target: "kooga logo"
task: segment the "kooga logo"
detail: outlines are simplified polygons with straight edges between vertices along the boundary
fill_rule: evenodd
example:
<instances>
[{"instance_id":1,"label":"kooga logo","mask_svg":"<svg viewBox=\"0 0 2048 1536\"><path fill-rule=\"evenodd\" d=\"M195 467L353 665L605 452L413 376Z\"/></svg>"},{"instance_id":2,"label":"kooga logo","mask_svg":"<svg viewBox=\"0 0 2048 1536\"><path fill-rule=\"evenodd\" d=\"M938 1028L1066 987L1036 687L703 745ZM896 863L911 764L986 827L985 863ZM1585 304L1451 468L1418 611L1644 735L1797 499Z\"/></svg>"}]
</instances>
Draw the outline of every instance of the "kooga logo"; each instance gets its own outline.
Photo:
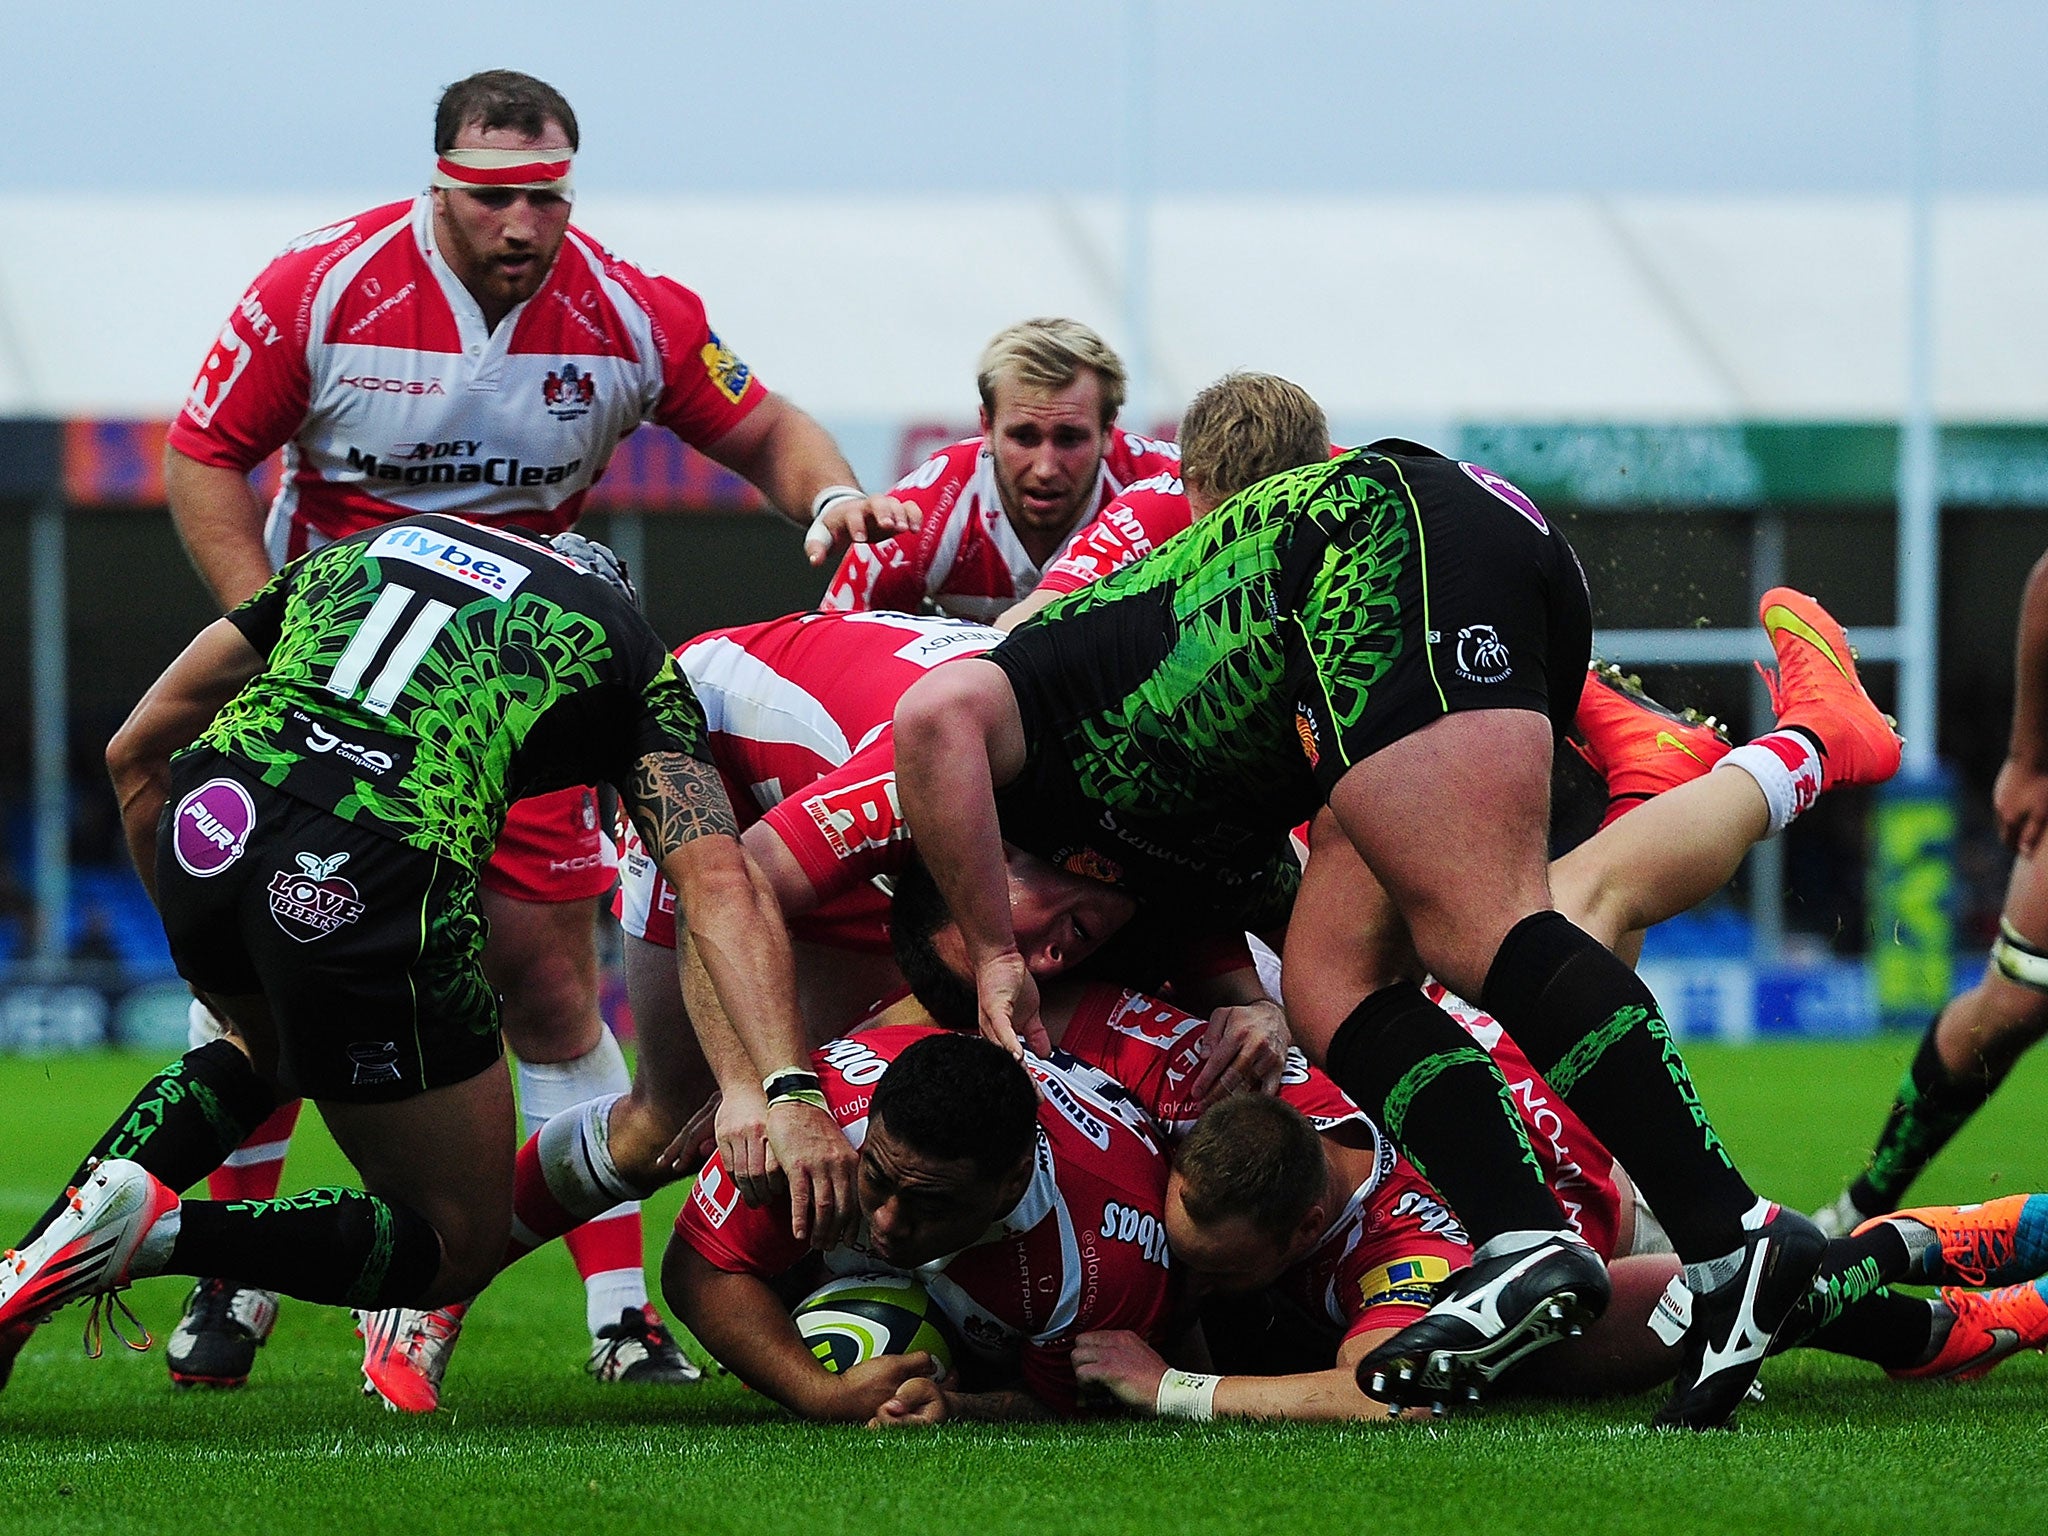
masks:
<instances>
[{"instance_id":1,"label":"kooga logo","mask_svg":"<svg viewBox=\"0 0 2048 1536\"><path fill-rule=\"evenodd\" d=\"M477 590L502 600L511 596L530 574L530 568L504 555L422 527L401 525L388 530L370 543L367 553L375 558L403 560L457 580Z\"/></svg>"}]
</instances>

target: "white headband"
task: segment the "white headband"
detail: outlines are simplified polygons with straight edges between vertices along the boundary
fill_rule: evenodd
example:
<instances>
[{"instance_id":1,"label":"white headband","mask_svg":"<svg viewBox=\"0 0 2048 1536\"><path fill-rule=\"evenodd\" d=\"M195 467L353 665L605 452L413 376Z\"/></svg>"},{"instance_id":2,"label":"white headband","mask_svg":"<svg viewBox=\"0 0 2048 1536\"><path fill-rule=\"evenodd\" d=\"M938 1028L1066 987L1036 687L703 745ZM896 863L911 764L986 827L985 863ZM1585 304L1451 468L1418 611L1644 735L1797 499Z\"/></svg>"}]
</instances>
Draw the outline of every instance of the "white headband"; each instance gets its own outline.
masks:
<instances>
[{"instance_id":1,"label":"white headband","mask_svg":"<svg viewBox=\"0 0 2048 1536\"><path fill-rule=\"evenodd\" d=\"M505 189L543 191L571 197L573 150L454 148L439 153L431 185L438 188L477 190Z\"/></svg>"}]
</instances>

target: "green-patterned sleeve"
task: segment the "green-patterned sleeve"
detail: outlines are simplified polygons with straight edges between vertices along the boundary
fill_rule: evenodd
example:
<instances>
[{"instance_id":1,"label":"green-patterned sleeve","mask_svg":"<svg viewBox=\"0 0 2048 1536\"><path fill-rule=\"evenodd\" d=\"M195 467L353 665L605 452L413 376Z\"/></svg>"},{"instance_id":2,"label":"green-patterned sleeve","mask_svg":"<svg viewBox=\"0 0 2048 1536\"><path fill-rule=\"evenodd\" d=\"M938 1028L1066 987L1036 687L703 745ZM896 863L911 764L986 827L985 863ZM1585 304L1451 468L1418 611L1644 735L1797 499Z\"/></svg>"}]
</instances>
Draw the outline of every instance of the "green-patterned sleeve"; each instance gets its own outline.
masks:
<instances>
[{"instance_id":1,"label":"green-patterned sleeve","mask_svg":"<svg viewBox=\"0 0 2048 1536\"><path fill-rule=\"evenodd\" d=\"M641 690L642 713L635 738L635 759L659 752L680 753L710 764L709 730L703 706L671 656L664 655L660 668Z\"/></svg>"},{"instance_id":2,"label":"green-patterned sleeve","mask_svg":"<svg viewBox=\"0 0 2048 1536\"><path fill-rule=\"evenodd\" d=\"M225 616L259 654L269 658L282 636L287 597L296 563L273 575L264 586Z\"/></svg>"}]
</instances>

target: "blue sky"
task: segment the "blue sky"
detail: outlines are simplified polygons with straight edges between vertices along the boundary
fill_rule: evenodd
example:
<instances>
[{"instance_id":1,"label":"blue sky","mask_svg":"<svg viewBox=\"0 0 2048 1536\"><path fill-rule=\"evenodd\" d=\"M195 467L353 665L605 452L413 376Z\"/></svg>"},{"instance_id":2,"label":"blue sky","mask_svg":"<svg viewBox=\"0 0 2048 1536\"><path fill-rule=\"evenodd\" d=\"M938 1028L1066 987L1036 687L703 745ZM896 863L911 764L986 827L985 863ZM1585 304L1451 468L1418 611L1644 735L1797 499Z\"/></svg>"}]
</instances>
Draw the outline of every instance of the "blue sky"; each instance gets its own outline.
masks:
<instances>
[{"instance_id":1,"label":"blue sky","mask_svg":"<svg viewBox=\"0 0 2048 1536\"><path fill-rule=\"evenodd\" d=\"M1117 187L1131 71L1123 0L846 4L807 0L425 3L365 0L165 7L160 0L103 0L89 7L0 0L6 34L20 42L9 69L10 147L0 177L8 190L251 193L405 190L424 180L433 100L447 80L495 64L528 69L563 88L584 122L583 184L604 191L804 193L1101 191ZM1908 0L1133 0L1150 18L1138 53L1155 105L1146 175L1160 191L1886 193L1901 185L1911 58ZM2031 0L1937 0L1938 186L1948 192L2048 191L2048 97L2037 72L2048 53L2048 8Z\"/></svg>"}]
</instances>

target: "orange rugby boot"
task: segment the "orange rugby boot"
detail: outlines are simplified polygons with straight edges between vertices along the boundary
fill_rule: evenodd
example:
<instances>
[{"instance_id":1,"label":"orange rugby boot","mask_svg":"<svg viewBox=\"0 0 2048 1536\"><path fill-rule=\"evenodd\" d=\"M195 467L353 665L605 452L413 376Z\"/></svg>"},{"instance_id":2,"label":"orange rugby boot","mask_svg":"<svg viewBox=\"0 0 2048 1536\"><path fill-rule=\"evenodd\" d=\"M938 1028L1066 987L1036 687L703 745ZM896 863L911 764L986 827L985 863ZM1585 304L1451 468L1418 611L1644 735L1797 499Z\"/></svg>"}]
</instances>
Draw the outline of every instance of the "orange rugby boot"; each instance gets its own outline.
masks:
<instances>
[{"instance_id":1,"label":"orange rugby boot","mask_svg":"<svg viewBox=\"0 0 2048 1536\"><path fill-rule=\"evenodd\" d=\"M1572 748L1606 781L1610 801L1602 826L1656 795L1703 775L1731 750L1718 722L1693 710L1675 711L1646 695L1638 678L1596 658L1590 665L1569 739Z\"/></svg>"},{"instance_id":2,"label":"orange rugby boot","mask_svg":"<svg viewBox=\"0 0 2048 1536\"><path fill-rule=\"evenodd\" d=\"M1944 1287L1939 1301L1950 1310L1953 1319L1948 1336L1934 1358L1923 1365L1887 1371L1895 1379L1972 1381L1983 1377L2004 1359L2024 1349L2042 1350L2048 1343L2048 1300L2041 1295L2041 1282L2031 1282L1989 1292Z\"/></svg>"},{"instance_id":3,"label":"orange rugby boot","mask_svg":"<svg viewBox=\"0 0 2048 1536\"><path fill-rule=\"evenodd\" d=\"M0 1333L16 1335L15 1353L31 1328L50 1313L74 1300L90 1297L95 1301L87 1325L87 1350L97 1358L102 1319L111 1314L102 1300L112 1300L116 1310L126 1311L115 1295L131 1283L138 1255L156 1221L179 1206L179 1197L138 1164L122 1158L90 1163L81 1184L68 1190L64 1207L43 1232L23 1248L0 1253ZM148 1348L146 1329L139 1344L122 1336L117 1325L115 1335L136 1349Z\"/></svg>"},{"instance_id":4,"label":"orange rugby boot","mask_svg":"<svg viewBox=\"0 0 2048 1536\"><path fill-rule=\"evenodd\" d=\"M1759 606L1760 618L1773 645L1778 663L1775 673L1757 664L1768 687L1780 727L1799 727L1817 740L1821 748L1823 791L1847 784L1875 784L1890 779L1899 768L1902 744L1891 718L1878 709L1857 678L1854 653L1842 628L1816 599L1783 586L1764 593Z\"/></svg>"},{"instance_id":5,"label":"orange rugby boot","mask_svg":"<svg viewBox=\"0 0 2048 1536\"><path fill-rule=\"evenodd\" d=\"M1855 1229L1858 1235L1886 1222L1900 1227L1907 1235L1909 1249L1917 1246L1910 1222L1932 1233L1936 1241L1922 1248L1906 1283L1981 1288L2007 1286L2041 1277L2048 1269L2048 1196L2021 1193L1975 1204L1907 1209L1864 1222Z\"/></svg>"},{"instance_id":6,"label":"orange rugby boot","mask_svg":"<svg viewBox=\"0 0 2048 1536\"><path fill-rule=\"evenodd\" d=\"M461 1303L430 1311L396 1308L357 1313L357 1330L364 1342L363 1395L380 1398L387 1410L419 1414L431 1413L438 1407L441 1385L469 1304Z\"/></svg>"}]
</instances>

